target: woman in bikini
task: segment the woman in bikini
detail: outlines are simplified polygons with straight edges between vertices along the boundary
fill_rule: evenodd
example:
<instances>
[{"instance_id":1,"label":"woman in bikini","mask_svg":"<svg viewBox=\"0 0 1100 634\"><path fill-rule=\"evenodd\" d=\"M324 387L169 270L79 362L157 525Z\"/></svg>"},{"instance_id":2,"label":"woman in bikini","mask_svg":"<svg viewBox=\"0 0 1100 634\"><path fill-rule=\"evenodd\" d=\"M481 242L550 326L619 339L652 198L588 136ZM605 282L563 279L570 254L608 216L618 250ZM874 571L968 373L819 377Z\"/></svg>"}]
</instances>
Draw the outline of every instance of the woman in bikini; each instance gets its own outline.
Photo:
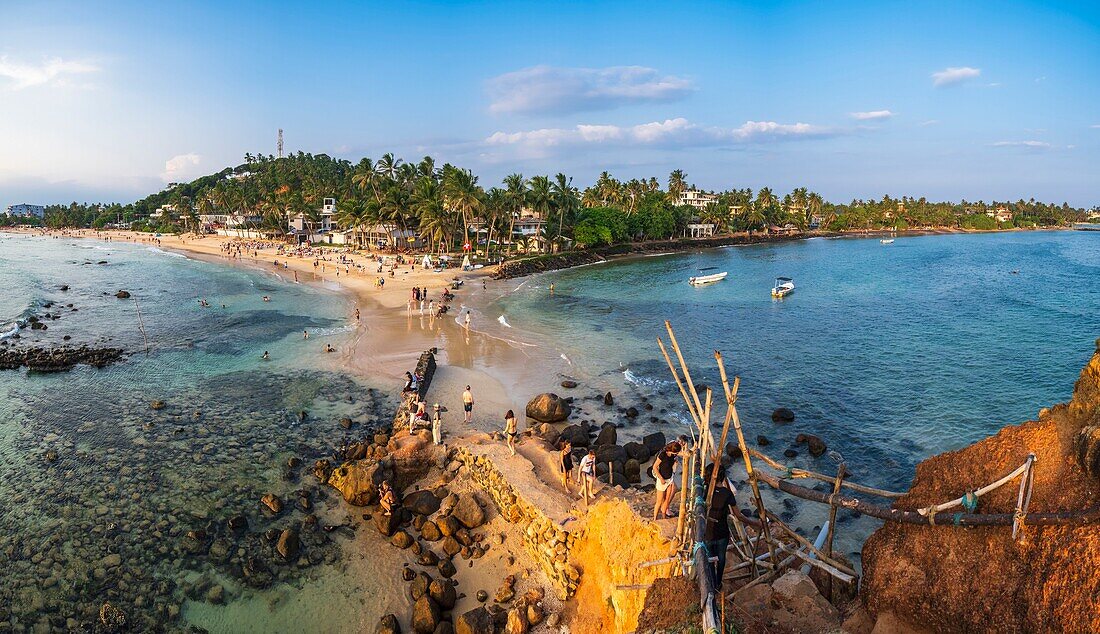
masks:
<instances>
[{"instance_id":1,"label":"woman in bikini","mask_svg":"<svg viewBox=\"0 0 1100 634\"><path fill-rule=\"evenodd\" d=\"M572 446L570 442L566 441L562 444L559 454L559 466L561 473L562 483L566 493L570 493L569 484L571 477L571 472L573 468L572 451Z\"/></svg>"},{"instance_id":2,"label":"woman in bikini","mask_svg":"<svg viewBox=\"0 0 1100 634\"><path fill-rule=\"evenodd\" d=\"M505 415L505 423L504 432L506 437L506 441L512 456L515 456L515 442L518 435L517 430L517 422L513 410L508 410Z\"/></svg>"}]
</instances>

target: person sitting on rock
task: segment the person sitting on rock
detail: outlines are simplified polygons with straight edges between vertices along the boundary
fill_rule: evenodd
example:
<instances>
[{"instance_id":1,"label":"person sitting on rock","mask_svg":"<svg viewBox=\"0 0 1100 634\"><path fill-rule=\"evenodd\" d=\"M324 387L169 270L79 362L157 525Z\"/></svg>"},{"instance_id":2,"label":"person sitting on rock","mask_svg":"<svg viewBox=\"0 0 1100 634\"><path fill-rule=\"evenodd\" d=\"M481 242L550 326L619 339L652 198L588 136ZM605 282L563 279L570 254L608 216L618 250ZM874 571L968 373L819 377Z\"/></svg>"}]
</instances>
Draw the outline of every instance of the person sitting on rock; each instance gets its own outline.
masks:
<instances>
[{"instance_id":1,"label":"person sitting on rock","mask_svg":"<svg viewBox=\"0 0 1100 634\"><path fill-rule=\"evenodd\" d=\"M391 516L393 507L396 503L396 495L387 481L383 481L379 488L380 504L384 511L384 516Z\"/></svg>"}]
</instances>

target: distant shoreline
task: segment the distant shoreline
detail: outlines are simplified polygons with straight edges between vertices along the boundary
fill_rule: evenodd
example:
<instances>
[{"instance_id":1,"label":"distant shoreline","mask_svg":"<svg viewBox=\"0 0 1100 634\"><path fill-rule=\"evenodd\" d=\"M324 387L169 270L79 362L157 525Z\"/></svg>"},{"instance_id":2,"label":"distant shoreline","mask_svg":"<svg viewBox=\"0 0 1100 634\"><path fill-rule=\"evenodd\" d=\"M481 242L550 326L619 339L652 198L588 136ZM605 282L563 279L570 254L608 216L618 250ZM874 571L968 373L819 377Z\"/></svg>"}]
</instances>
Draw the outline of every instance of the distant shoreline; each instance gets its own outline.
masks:
<instances>
[{"instance_id":1,"label":"distant shoreline","mask_svg":"<svg viewBox=\"0 0 1100 634\"><path fill-rule=\"evenodd\" d=\"M570 251L554 254L546 254L506 261L499 266L492 278L500 280L519 278L535 274L567 269L636 255L674 253L731 246L792 242L816 238L856 239L861 238L910 237L940 235L1054 231L1071 231L1072 227L1039 227L1026 229L1020 228L986 230L951 228L909 230L901 232L886 230L852 231L814 231L789 234L739 233L722 237L635 242L583 250Z\"/></svg>"}]
</instances>

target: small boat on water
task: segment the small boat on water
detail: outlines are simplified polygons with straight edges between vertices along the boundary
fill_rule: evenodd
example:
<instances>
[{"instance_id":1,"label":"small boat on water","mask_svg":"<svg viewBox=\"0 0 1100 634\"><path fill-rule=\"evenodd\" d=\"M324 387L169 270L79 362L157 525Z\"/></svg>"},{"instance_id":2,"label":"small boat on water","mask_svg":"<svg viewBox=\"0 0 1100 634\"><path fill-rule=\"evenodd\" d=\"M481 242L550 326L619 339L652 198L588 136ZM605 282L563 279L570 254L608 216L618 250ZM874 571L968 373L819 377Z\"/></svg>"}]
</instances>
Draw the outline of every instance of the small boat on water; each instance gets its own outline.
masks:
<instances>
[{"instance_id":1,"label":"small boat on water","mask_svg":"<svg viewBox=\"0 0 1100 634\"><path fill-rule=\"evenodd\" d=\"M882 239L881 238L880 243L884 245L888 245L894 243L895 239L891 238L886 238L888 239Z\"/></svg>"},{"instance_id":2,"label":"small boat on water","mask_svg":"<svg viewBox=\"0 0 1100 634\"><path fill-rule=\"evenodd\" d=\"M695 276L689 278L689 284L696 286L702 286L718 282L726 278L729 272L722 272L720 273L707 275Z\"/></svg>"},{"instance_id":3,"label":"small boat on water","mask_svg":"<svg viewBox=\"0 0 1100 634\"><path fill-rule=\"evenodd\" d=\"M793 279L784 277L777 277L773 288L771 292L773 298L782 298L788 295L794 291L795 285Z\"/></svg>"}]
</instances>

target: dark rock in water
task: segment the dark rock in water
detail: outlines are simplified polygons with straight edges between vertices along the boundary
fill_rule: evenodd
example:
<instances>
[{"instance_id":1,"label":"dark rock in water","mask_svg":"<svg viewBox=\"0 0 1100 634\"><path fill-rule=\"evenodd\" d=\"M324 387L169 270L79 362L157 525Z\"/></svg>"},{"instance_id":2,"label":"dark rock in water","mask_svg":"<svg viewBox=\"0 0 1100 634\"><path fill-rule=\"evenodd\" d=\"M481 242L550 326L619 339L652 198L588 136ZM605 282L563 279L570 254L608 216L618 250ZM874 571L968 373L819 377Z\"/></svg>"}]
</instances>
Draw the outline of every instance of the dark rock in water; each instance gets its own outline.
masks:
<instances>
[{"instance_id":1,"label":"dark rock in water","mask_svg":"<svg viewBox=\"0 0 1100 634\"><path fill-rule=\"evenodd\" d=\"M419 598L413 606L413 613L410 621L414 632L418 634L432 634L441 620L441 613L438 605L428 596L426 595Z\"/></svg>"},{"instance_id":2,"label":"dark rock in water","mask_svg":"<svg viewBox=\"0 0 1100 634\"><path fill-rule=\"evenodd\" d=\"M61 285L59 288L60 291L68 291L70 287L68 286L70 285Z\"/></svg>"},{"instance_id":3,"label":"dark rock in water","mask_svg":"<svg viewBox=\"0 0 1100 634\"><path fill-rule=\"evenodd\" d=\"M572 407L563 399L552 393L544 393L536 396L530 400L526 407L526 417L538 422L549 423L561 422L567 420L572 411Z\"/></svg>"},{"instance_id":4,"label":"dark rock in water","mask_svg":"<svg viewBox=\"0 0 1100 634\"><path fill-rule=\"evenodd\" d=\"M115 348L93 348L84 345L73 347L66 346L54 348L25 348L5 347L0 348L0 370L26 367L33 372L56 372L67 371L80 364L101 368L116 362L122 358L123 350ZM13 335L12 340L19 336ZM41 329L45 329L44 324Z\"/></svg>"},{"instance_id":5,"label":"dark rock in water","mask_svg":"<svg viewBox=\"0 0 1100 634\"><path fill-rule=\"evenodd\" d=\"M656 454L668 443L663 432L657 432L643 436L642 443L646 448L651 456Z\"/></svg>"},{"instance_id":6,"label":"dark rock in water","mask_svg":"<svg viewBox=\"0 0 1100 634\"><path fill-rule=\"evenodd\" d=\"M298 532L291 527L282 531L278 539L276 546L276 550L283 559L290 562L297 561L300 549L300 542Z\"/></svg>"},{"instance_id":7,"label":"dark rock in water","mask_svg":"<svg viewBox=\"0 0 1100 634\"><path fill-rule=\"evenodd\" d=\"M110 602L105 602L101 607L99 611L99 623L105 628L104 631L113 633L122 631L127 625L127 618L125 614L122 610L114 606Z\"/></svg>"},{"instance_id":8,"label":"dark rock in water","mask_svg":"<svg viewBox=\"0 0 1100 634\"><path fill-rule=\"evenodd\" d=\"M51 449L45 453L45 459L47 463L51 463L56 462L59 458L58 451Z\"/></svg>"},{"instance_id":9,"label":"dark rock in water","mask_svg":"<svg viewBox=\"0 0 1100 634\"><path fill-rule=\"evenodd\" d=\"M439 510L441 501L431 491L423 490L409 494L404 498L403 505L415 514L427 516L432 514Z\"/></svg>"},{"instance_id":10,"label":"dark rock in water","mask_svg":"<svg viewBox=\"0 0 1100 634\"><path fill-rule=\"evenodd\" d=\"M766 446L770 445L770 440L766 437L762 435L757 435L757 442L759 446Z\"/></svg>"},{"instance_id":11,"label":"dark rock in water","mask_svg":"<svg viewBox=\"0 0 1100 634\"><path fill-rule=\"evenodd\" d=\"M597 437L594 443L596 445L615 445L617 442L617 429L612 423L605 423L601 428L600 432Z\"/></svg>"},{"instance_id":12,"label":"dark rock in water","mask_svg":"<svg viewBox=\"0 0 1100 634\"><path fill-rule=\"evenodd\" d=\"M612 406L614 403L614 399L611 392L607 392L603 398L603 402L605 406Z\"/></svg>"},{"instance_id":13,"label":"dark rock in water","mask_svg":"<svg viewBox=\"0 0 1100 634\"><path fill-rule=\"evenodd\" d=\"M224 587L221 585L213 585L208 591L206 597L207 602L216 605L220 605L224 603L225 597Z\"/></svg>"},{"instance_id":14,"label":"dark rock in water","mask_svg":"<svg viewBox=\"0 0 1100 634\"><path fill-rule=\"evenodd\" d=\"M283 509L283 502L277 495L269 493L264 495L261 499L263 506L274 515L278 515Z\"/></svg>"},{"instance_id":15,"label":"dark rock in water","mask_svg":"<svg viewBox=\"0 0 1100 634\"><path fill-rule=\"evenodd\" d=\"M632 419L637 418L640 412L634 407L628 407L625 413L626 417Z\"/></svg>"},{"instance_id":16,"label":"dark rock in water","mask_svg":"<svg viewBox=\"0 0 1100 634\"><path fill-rule=\"evenodd\" d=\"M734 442L727 442L725 448L725 452L727 456L732 460L730 461L735 461L742 458L742 453L738 444Z\"/></svg>"},{"instance_id":17,"label":"dark rock in water","mask_svg":"<svg viewBox=\"0 0 1100 634\"><path fill-rule=\"evenodd\" d=\"M790 458L794 458L798 456L798 452L792 449L786 449L783 454L785 457Z\"/></svg>"},{"instance_id":18,"label":"dark rock in water","mask_svg":"<svg viewBox=\"0 0 1100 634\"><path fill-rule=\"evenodd\" d=\"M223 563L228 560L232 546L232 544L227 540L223 538L215 539L211 545L208 552L210 559L217 563Z\"/></svg>"},{"instance_id":19,"label":"dark rock in water","mask_svg":"<svg viewBox=\"0 0 1100 634\"><path fill-rule=\"evenodd\" d=\"M339 422L341 427L345 429L350 429L354 424L351 418L343 417L345 418L341 418Z\"/></svg>"},{"instance_id":20,"label":"dark rock in water","mask_svg":"<svg viewBox=\"0 0 1100 634\"><path fill-rule=\"evenodd\" d=\"M401 629L397 617L393 614L387 614L381 618L381 619L375 630L375 634L401 634Z\"/></svg>"},{"instance_id":21,"label":"dark rock in water","mask_svg":"<svg viewBox=\"0 0 1100 634\"><path fill-rule=\"evenodd\" d=\"M126 299L131 297L131 294L127 291L123 290L119 290L115 295L117 298L122 299Z\"/></svg>"},{"instance_id":22,"label":"dark rock in water","mask_svg":"<svg viewBox=\"0 0 1100 634\"><path fill-rule=\"evenodd\" d=\"M229 519L227 523L231 532L238 534L248 529L248 519L243 515L237 515Z\"/></svg>"},{"instance_id":23,"label":"dark rock in water","mask_svg":"<svg viewBox=\"0 0 1100 634\"><path fill-rule=\"evenodd\" d=\"M827 446L819 437L808 434L799 434L796 438L796 444L806 444L810 453L814 457L819 457L827 451Z\"/></svg>"},{"instance_id":24,"label":"dark rock in water","mask_svg":"<svg viewBox=\"0 0 1100 634\"><path fill-rule=\"evenodd\" d=\"M163 409L166 405L165 401L159 400L153 400L150 404L151 409L155 410L159 410Z\"/></svg>"},{"instance_id":25,"label":"dark rock in water","mask_svg":"<svg viewBox=\"0 0 1100 634\"><path fill-rule=\"evenodd\" d=\"M308 415L306 411L302 410L297 413L297 418L300 423L305 421Z\"/></svg>"},{"instance_id":26,"label":"dark rock in water","mask_svg":"<svg viewBox=\"0 0 1100 634\"><path fill-rule=\"evenodd\" d=\"M247 583L254 588L263 588L268 586L272 581L272 577L269 567L258 557L253 556L248 558L242 568L242 572Z\"/></svg>"},{"instance_id":27,"label":"dark rock in water","mask_svg":"<svg viewBox=\"0 0 1100 634\"><path fill-rule=\"evenodd\" d=\"M795 419L795 415L793 411L787 408L776 408L771 415L771 419L776 423L785 424L793 422Z\"/></svg>"},{"instance_id":28,"label":"dark rock in water","mask_svg":"<svg viewBox=\"0 0 1100 634\"><path fill-rule=\"evenodd\" d=\"M294 469L299 467L301 463L301 459L295 456L293 456L288 459L287 464L288 468Z\"/></svg>"},{"instance_id":29,"label":"dark rock in water","mask_svg":"<svg viewBox=\"0 0 1100 634\"><path fill-rule=\"evenodd\" d=\"M561 387L568 389L572 389L577 387L577 382L570 380L563 380L561 383Z\"/></svg>"}]
</instances>

